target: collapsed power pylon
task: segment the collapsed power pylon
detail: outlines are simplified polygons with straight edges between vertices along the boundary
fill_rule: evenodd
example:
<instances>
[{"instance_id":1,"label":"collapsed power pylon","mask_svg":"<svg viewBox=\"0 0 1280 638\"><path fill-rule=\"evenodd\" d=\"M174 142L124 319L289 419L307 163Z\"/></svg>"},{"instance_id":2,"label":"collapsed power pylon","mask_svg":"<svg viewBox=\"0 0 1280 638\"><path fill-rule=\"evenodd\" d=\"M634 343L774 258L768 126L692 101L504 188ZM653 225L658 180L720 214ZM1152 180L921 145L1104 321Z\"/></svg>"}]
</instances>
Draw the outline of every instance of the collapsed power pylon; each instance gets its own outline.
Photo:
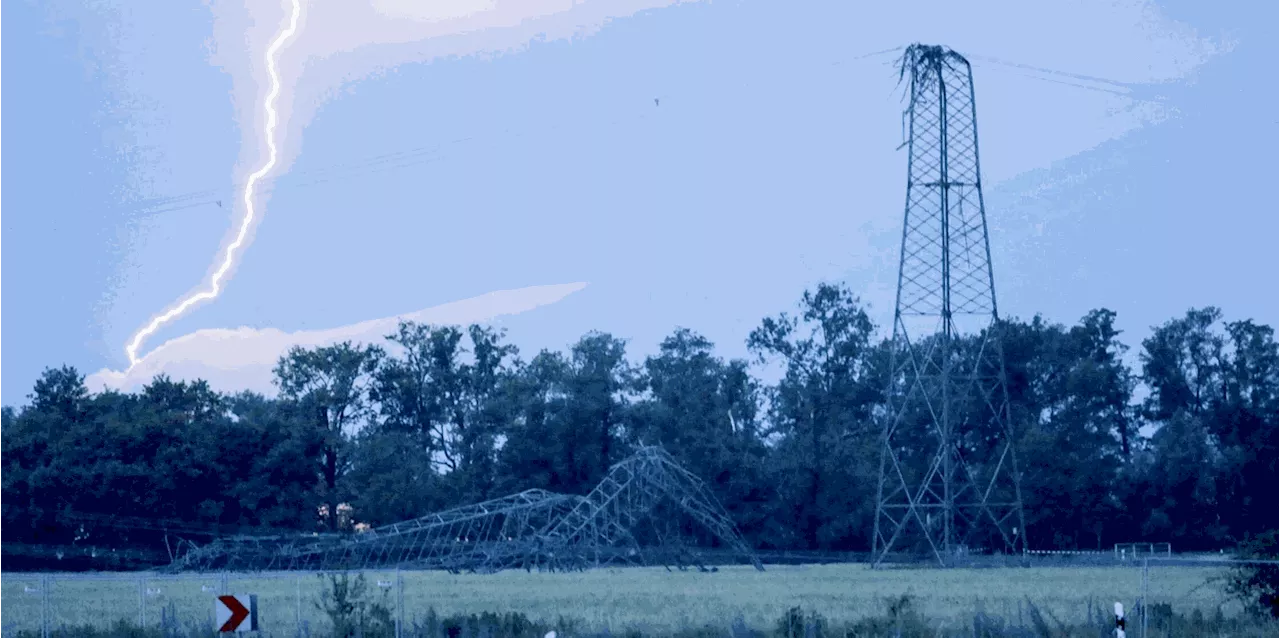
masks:
<instances>
[{"instance_id":1,"label":"collapsed power pylon","mask_svg":"<svg viewBox=\"0 0 1280 638\"><path fill-rule=\"evenodd\" d=\"M758 569L764 570L761 563L742 538L733 522L701 480L678 464L669 454L657 447L642 447L638 453L614 466L606 477L565 515L557 520L541 537L543 544L553 552L563 552L562 565L569 567L600 564L602 559L625 556L636 563L671 562L665 559L679 556L680 548L667 543L655 545L640 542L635 533L646 531L646 525L661 535L661 525L682 517L698 525Z\"/></svg>"},{"instance_id":2,"label":"collapsed power pylon","mask_svg":"<svg viewBox=\"0 0 1280 638\"><path fill-rule=\"evenodd\" d=\"M576 570L615 564L675 564L682 568L691 562L705 569L683 544L653 544L653 531L676 521L695 524L731 551L762 570L760 562L741 537L731 519L697 477L680 467L665 451L656 447L644 447L616 465L586 497L532 490L376 528L353 535L327 535L226 538L185 552L168 568L172 571L244 571L310 569L314 570L408 568L488 573L505 569Z\"/></svg>"},{"instance_id":3,"label":"collapsed power pylon","mask_svg":"<svg viewBox=\"0 0 1280 638\"><path fill-rule=\"evenodd\" d=\"M873 564L880 565L892 552L930 556L944 566L954 564L967 552L1025 553L1025 533L992 269L980 178L972 70L966 58L944 47L915 44L907 48L899 62L900 79L909 81L905 116L909 124L907 194L892 342L891 369L883 431L873 539Z\"/></svg>"}]
</instances>

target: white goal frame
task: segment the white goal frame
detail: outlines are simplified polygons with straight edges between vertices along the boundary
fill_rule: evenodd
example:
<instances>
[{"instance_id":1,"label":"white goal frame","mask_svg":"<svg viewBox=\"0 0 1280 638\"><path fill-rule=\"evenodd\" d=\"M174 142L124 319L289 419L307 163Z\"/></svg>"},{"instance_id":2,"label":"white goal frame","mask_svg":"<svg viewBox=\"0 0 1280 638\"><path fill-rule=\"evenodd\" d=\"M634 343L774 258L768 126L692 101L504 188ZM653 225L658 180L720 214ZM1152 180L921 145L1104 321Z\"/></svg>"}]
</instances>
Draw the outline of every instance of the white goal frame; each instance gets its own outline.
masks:
<instances>
[{"instance_id":1,"label":"white goal frame","mask_svg":"<svg viewBox=\"0 0 1280 638\"><path fill-rule=\"evenodd\" d=\"M1171 543L1165 542L1133 542L1131 543L1118 543L1113 547L1116 560L1125 560L1156 556L1172 557Z\"/></svg>"}]
</instances>

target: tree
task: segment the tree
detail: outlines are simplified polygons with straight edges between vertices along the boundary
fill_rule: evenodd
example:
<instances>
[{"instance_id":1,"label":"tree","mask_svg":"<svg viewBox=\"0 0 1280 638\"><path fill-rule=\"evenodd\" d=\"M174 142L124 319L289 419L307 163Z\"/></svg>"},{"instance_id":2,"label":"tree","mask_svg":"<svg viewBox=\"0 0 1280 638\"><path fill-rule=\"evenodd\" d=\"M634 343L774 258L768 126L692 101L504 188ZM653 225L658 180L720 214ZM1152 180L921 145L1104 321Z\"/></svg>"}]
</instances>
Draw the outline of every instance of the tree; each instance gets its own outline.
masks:
<instances>
[{"instance_id":1,"label":"tree","mask_svg":"<svg viewBox=\"0 0 1280 638\"><path fill-rule=\"evenodd\" d=\"M205 382L155 378L139 392L89 392L79 371L67 366L43 371L24 407L0 409L0 455L6 559L15 543L131 550L163 548L166 532L198 540L226 534L315 527L318 509L327 528L339 528L339 503L352 503L364 523L383 524L530 488L582 494L635 444L660 443L709 485L751 541L762 547L860 549L871 525L890 351L849 289L824 284L802 296L798 313L765 318L748 339L749 351L775 380L764 387L745 361L718 358L712 343L692 330L676 329L640 367L627 362L625 341L604 333L589 332L564 352L542 351L525 364L499 329L401 324L389 338L392 351L347 343L288 352L275 369L280 398L213 392ZM1030 546L1072 548L1135 540L1169 541L1182 550L1215 549L1242 542L1273 558L1277 513L1277 423L1280 419L1280 352L1274 327L1224 319L1216 308L1195 309L1156 328L1142 344L1140 378L1128 369L1114 312L1094 309L1072 326L1011 320L999 322ZM956 400L952 416L967 424L956 442L969 469L991 463L993 429L972 419L988 408L977 394ZM1241 570L1234 592L1274 606L1273 571ZM909 436L898 443L921 454L904 456L904 472L924 472L935 448L924 448ZM975 363L980 338L956 337L948 350L957 366ZM1137 382L1145 385L1145 401L1133 405ZM903 418L929 420L927 405Z\"/></svg>"},{"instance_id":2,"label":"tree","mask_svg":"<svg viewBox=\"0 0 1280 638\"><path fill-rule=\"evenodd\" d=\"M389 357L379 370L373 390L373 397L380 407L386 429L410 434L426 451L439 458L438 462L445 472L456 470L459 464L455 423L462 409L464 381L459 359L463 352L461 345L463 332L455 326L438 327L410 322L400 322L396 333L387 336L387 340L398 346L396 356Z\"/></svg>"},{"instance_id":3,"label":"tree","mask_svg":"<svg viewBox=\"0 0 1280 638\"><path fill-rule=\"evenodd\" d=\"M1216 308L1191 309L1184 318L1171 321L1154 330L1153 334L1143 341L1142 364L1144 380L1152 392L1146 403L1147 415L1154 421L1164 421L1183 411L1198 415L1205 411L1217 393L1223 350L1223 339L1211 329L1221 317L1221 311Z\"/></svg>"},{"instance_id":4,"label":"tree","mask_svg":"<svg viewBox=\"0 0 1280 638\"><path fill-rule=\"evenodd\" d=\"M1187 311L1186 316L1166 322L1142 343L1143 381L1151 389L1144 412L1160 429L1171 428L1169 435L1156 434L1156 445L1146 502L1157 522L1167 519L1169 524L1153 526L1171 534L1189 534L1185 541L1209 548L1275 529L1277 514L1277 405L1277 385L1280 381L1280 351L1276 343L1274 329L1247 321L1222 324L1222 311L1212 307ZM1197 463L1192 468L1179 463Z\"/></svg>"},{"instance_id":5,"label":"tree","mask_svg":"<svg viewBox=\"0 0 1280 638\"><path fill-rule=\"evenodd\" d=\"M1039 315L1030 322L1004 321L1002 327L1018 441L1023 473L1022 487L1028 539L1031 546L1077 549L1083 546L1101 548L1103 535L1121 511L1116 487L1122 464L1131 454L1136 429L1129 405L1133 385L1131 375L1120 359L1123 350L1113 325L1115 313L1095 309L1069 330L1060 325L1046 323Z\"/></svg>"},{"instance_id":6,"label":"tree","mask_svg":"<svg viewBox=\"0 0 1280 638\"><path fill-rule=\"evenodd\" d=\"M92 483L86 476L86 466L93 451L86 448L97 441L100 434L93 426L93 405L83 378L75 368L65 366L55 369L45 369L28 397L32 403L20 412L7 408L3 428L3 506L4 530L10 539L31 542L70 542L75 536L61 521L59 514L77 504Z\"/></svg>"},{"instance_id":7,"label":"tree","mask_svg":"<svg viewBox=\"0 0 1280 638\"><path fill-rule=\"evenodd\" d=\"M1121 459L1127 461L1131 456L1137 431L1137 422L1130 404L1136 383L1134 376L1122 359L1128 348L1119 341L1120 331L1115 328L1116 313L1106 309L1097 309L1089 312L1068 334L1075 359L1071 372L1065 381L1064 393L1073 398L1071 410L1080 418L1091 422L1090 427L1096 434L1110 433L1119 440Z\"/></svg>"},{"instance_id":8,"label":"tree","mask_svg":"<svg viewBox=\"0 0 1280 638\"><path fill-rule=\"evenodd\" d=\"M1226 579L1226 592L1244 604L1247 610L1264 616L1268 614L1274 619L1280 616L1280 598L1278 598L1277 587L1280 582L1276 561L1280 550L1275 529L1248 539L1237 548L1238 559L1255 561L1233 569Z\"/></svg>"},{"instance_id":9,"label":"tree","mask_svg":"<svg viewBox=\"0 0 1280 638\"><path fill-rule=\"evenodd\" d=\"M377 346L354 346L350 341L307 350L296 346L281 358L275 369L275 381L283 398L294 403L305 414L311 415L315 429L323 435L321 476L325 523L331 531L338 528L338 508L342 496L339 481L349 468L351 439L372 414L369 391L383 354Z\"/></svg>"},{"instance_id":10,"label":"tree","mask_svg":"<svg viewBox=\"0 0 1280 638\"><path fill-rule=\"evenodd\" d=\"M246 524L270 528L307 529L313 524L320 500L315 488L321 467L317 460L323 457L326 434L314 426L296 402L270 400L256 393L242 392L227 399L231 422L227 427L228 433L216 443L219 448L230 450L242 447L247 459L235 467L245 467L243 472L228 473L225 465L218 473L224 477L225 497L242 505Z\"/></svg>"},{"instance_id":11,"label":"tree","mask_svg":"<svg viewBox=\"0 0 1280 638\"><path fill-rule=\"evenodd\" d=\"M1213 447L1203 418L1189 412L1178 412L1152 435L1152 457L1146 478L1148 491L1144 504L1146 519L1142 522L1141 533L1147 539L1169 539L1179 542L1180 547L1200 550L1220 548L1227 539L1227 531L1220 518L1221 504L1216 479L1217 453Z\"/></svg>"},{"instance_id":12,"label":"tree","mask_svg":"<svg viewBox=\"0 0 1280 638\"><path fill-rule=\"evenodd\" d=\"M504 385L510 382L510 361L518 353L513 346L502 343L504 332L477 325L469 326L465 333L471 347L462 346L464 331L454 326L435 327L402 321L395 334L387 336L404 356L387 359L379 373L373 396L379 402L387 431L404 432L428 453L438 457L438 464L454 494L452 502L481 500L491 495L495 478L495 446L499 429L509 418L510 406Z\"/></svg>"},{"instance_id":13,"label":"tree","mask_svg":"<svg viewBox=\"0 0 1280 638\"><path fill-rule=\"evenodd\" d=\"M442 478L437 474L427 451L407 433L395 431L367 430L357 437L354 447L350 472L347 477L353 509L362 522L375 526L421 517L450 505L441 494Z\"/></svg>"},{"instance_id":14,"label":"tree","mask_svg":"<svg viewBox=\"0 0 1280 638\"><path fill-rule=\"evenodd\" d=\"M618 449L632 418L632 402L641 386L638 374L625 358L625 342L605 333L590 332L572 346L568 357L558 353L543 351L527 365L519 366L512 376L509 397L512 419L504 434L505 441L500 453L501 483L509 488L520 485L570 493L582 493L592 488L623 454Z\"/></svg>"},{"instance_id":15,"label":"tree","mask_svg":"<svg viewBox=\"0 0 1280 638\"><path fill-rule=\"evenodd\" d=\"M713 343L688 329L679 328L662 342L657 355L645 359L643 380L648 390L646 398L633 406L634 437L647 444L660 443L678 460L705 480L745 534L756 534L764 525L769 513L762 507L767 498L763 478L765 448L759 436L757 417L759 389L742 361L725 362L713 354Z\"/></svg>"},{"instance_id":16,"label":"tree","mask_svg":"<svg viewBox=\"0 0 1280 638\"><path fill-rule=\"evenodd\" d=\"M569 364L561 353L543 350L527 364L517 362L505 391L512 406L512 417L500 433L504 443L498 453L498 485L503 492L513 492L530 488L538 488L556 491L568 491L571 472L564 459L573 460L572 452L561 435L567 428L567 382L570 372Z\"/></svg>"},{"instance_id":17,"label":"tree","mask_svg":"<svg viewBox=\"0 0 1280 638\"><path fill-rule=\"evenodd\" d=\"M89 393L84 381L84 377L73 367L63 366L56 369L46 369L36 382L33 394L29 395L32 410L70 422L81 420L85 414L85 409L89 399Z\"/></svg>"},{"instance_id":18,"label":"tree","mask_svg":"<svg viewBox=\"0 0 1280 638\"><path fill-rule=\"evenodd\" d=\"M460 463L459 470L453 478L462 501L473 502L493 497L496 478L496 443L502 428L509 420L514 407L506 387L512 382L511 360L519 353L514 346L502 343L505 333L499 330L471 324L468 329L472 360L462 366L463 392L460 408L454 417L455 438L454 443Z\"/></svg>"},{"instance_id":19,"label":"tree","mask_svg":"<svg viewBox=\"0 0 1280 638\"><path fill-rule=\"evenodd\" d=\"M1273 327L1254 325L1250 320L1226 324L1227 344L1222 373L1222 398L1213 406L1212 433L1222 455L1222 469L1218 488L1224 499L1223 516L1232 538L1241 539L1270 532L1274 535L1280 501L1277 461L1280 455L1277 445L1280 430L1280 352Z\"/></svg>"},{"instance_id":20,"label":"tree","mask_svg":"<svg viewBox=\"0 0 1280 638\"><path fill-rule=\"evenodd\" d=\"M872 512L868 505L874 498L875 472L874 460L878 432L872 423L872 410L883 397L884 379L874 377L872 335L875 327L858 300L847 288L826 284L803 294L799 319L784 314L766 319L748 337L748 346L762 364L779 359L785 368L783 379L768 390L770 431L778 437L774 481L792 511L788 519L798 521L799 543L806 548L863 546Z\"/></svg>"},{"instance_id":21,"label":"tree","mask_svg":"<svg viewBox=\"0 0 1280 638\"><path fill-rule=\"evenodd\" d=\"M625 358L625 342L607 333L590 332L571 347L566 382L565 442L570 453L566 463L575 491L586 491L609 471L611 465L623 456L618 449L619 437L627 422L629 404L639 386L638 374Z\"/></svg>"},{"instance_id":22,"label":"tree","mask_svg":"<svg viewBox=\"0 0 1280 638\"><path fill-rule=\"evenodd\" d=\"M116 440L125 445L116 452L119 459L128 459L149 488L135 491L147 499L134 505L134 512L144 512L160 518L235 524L253 516L238 501L226 498L226 477L248 477L255 448L242 444L240 433L228 420L226 400L202 381L191 383L172 380L162 374L142 389L138 414L133 419L115 423Z\"/></svg>"}]
</instances>

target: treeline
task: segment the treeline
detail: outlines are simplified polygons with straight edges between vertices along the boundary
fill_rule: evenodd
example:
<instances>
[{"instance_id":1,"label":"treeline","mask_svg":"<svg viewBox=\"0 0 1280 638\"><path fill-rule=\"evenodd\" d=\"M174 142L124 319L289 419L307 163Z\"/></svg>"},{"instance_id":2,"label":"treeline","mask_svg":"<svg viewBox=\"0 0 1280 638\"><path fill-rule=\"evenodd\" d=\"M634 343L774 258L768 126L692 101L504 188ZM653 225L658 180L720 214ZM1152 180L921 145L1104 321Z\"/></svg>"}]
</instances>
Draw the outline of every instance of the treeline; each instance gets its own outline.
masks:
<instances>
[{"instance_id":1,"label":"treeline","mask_svg":"<svg viewBox=\"0 0 1280 638\"><path fill-rule=\"evenodd\" d=\"M393 522L530 488L584 494L636 443L659 443L708 483L751 542L760 548L869 550L889 347L857 299L843 287L823 285L803 296L798 311L765 319L748 337L753 362L718 358L709 340L679 328L642 362L629 361L623 339L590 332L564 352L542 351L526 361L494 328L403 324L381 344L343 344L289 351L274 369L278 398L213 392L207 385L157 377L139 393L89 392L74 368L47 369L22 409L3 409L3 543L104 548L161 544L168 536L272 530L335 530ZM1003 322L1002 333L1030 547L1037 549L1095 549L1132 541L1170 542L1179 550L1223 549L1277 526L1277 429L1280 356L1273 328L1246 321L1226 322L1210 307L1167 322L1141 343L1139 370L1127 368L1114 313L1095 309L1071 327L1035 320ZM774 366L779 380L766 385L753 374L753 365Z\"/></svg>"}]
</instances>

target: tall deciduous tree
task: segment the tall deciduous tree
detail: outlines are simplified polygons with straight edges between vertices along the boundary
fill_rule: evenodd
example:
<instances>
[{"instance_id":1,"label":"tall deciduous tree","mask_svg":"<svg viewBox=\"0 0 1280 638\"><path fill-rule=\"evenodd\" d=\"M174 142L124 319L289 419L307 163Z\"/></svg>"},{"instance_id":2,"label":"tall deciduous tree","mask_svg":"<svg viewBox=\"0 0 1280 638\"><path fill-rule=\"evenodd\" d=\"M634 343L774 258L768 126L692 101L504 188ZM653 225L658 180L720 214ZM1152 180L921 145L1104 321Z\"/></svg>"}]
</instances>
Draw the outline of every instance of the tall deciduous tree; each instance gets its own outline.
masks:
<instances>
[{"instance_id":1,"label":"tall deciduous tree","mask_svg":"<svg viewBox=\"0 0 1280 638\"><path fill-rule=\"evenodd\" d=\"M465 384L460 358L463 354L461 330L453 326L436 327L412 322L401 322L395 333L387 336L388 340L397 347L378 372L373 396L380 406L386 429L409 433L433 456L444 471L455 471L459 464L455 422L461 409Z\"/></svg>"},{"instance_id":2,"label":"tall deciduous tree","mask_svg":"<svg viewBox=\"0 0 1280 638\"><path fill-rule=\"evenodd\" d=\"M94 451L88 448L98 442L100 434L93 426L93 405L82 376L74 367L63 367L44 370L29 396L30 404L19 413L7 408L2 429L3 437L3 506L4 528L7 538L36 542L68 542L73 534L59 520L59 513L80 504L78 499L92 483L86 471Z\"/></svg>"},{"instance_id":3,"label":"tall deciduous tree","mask_svg":"<svg viewBox=\"0 0 1280 638\"><path fill-rule=\"evenodd\" d=\"M1169 419L1181 411L1199 416L1210 407L1210 402L1216 397L1223 360L1223 338L1212 329L1222 316L1218 308L1190 309L1185 317L1171 321L1153 331L1152 335L1143 341L1141 357L1144 379L1151 392L1146 405L1148 416L1157 422Z\"/></svg>"},{"instance_id":4,"label":"tall deciduous tree","mask_svg":"<svg viewBox=\"0 0 1280 638\"><path fill-rule=\"evenodd\" d=\"M417 518L451 505L441 490L442 477L436 472L428 452L405 432L369 429L363 432L356 439L352 459L351 471L346 478L352 496L351 503L360 521L375 526Z\"/></svg>"},{"instance_id":5,"label":"tall deciduous tree","mask_svg":"<svg viewBox=\"0 0 1280 638\"><path fill-rule=\"evenodd\" d=\"M759 436L757 383L749 376L746 362L735 360L727 363L714 355L712 342L682 327L662 341L657 355L647 358L644 365L644 381L649 389L646 398L635 405L634 436L646 444L660 443L681 462L704 479L746 535L757 536L769 514L764 507L767 491L763 479L763 464L767 450Z\"/></svg>"},{"instance_id":6,"label":"tall deciduous tree","mask_svg":"<svg viewBox=\"0 0 1280 638\"><path fill-rule=\"evenodd\" d=\"M505 442L500 454L501 483L509 489L519 484L570 493L582 493L590 489L626 451L621 445L631 420L631 406L639 389L638 374L625 358L625 342L605 333L593 332L585 335L571 347L569 356L544 350L512 376L510 389L512 422L504 431Z\"/></svg>"},{"instance_id":7,"label":"tall deciduous tree","mask_svg":"<svg viewBox=\"0 0 1280 638\"><path fill-rule=\"evenodd\" d=\"M507 388L512 382L512 362L518 351L513 345L502 343L506 333L500 330L472 324L467 330L470 346L471 360L462 365L463 393L458 412L454 418L456 434L454 442L460 462L459 470L453 477L456 492L462 501L472 502L489 498L495 495L497 441L503 427L511 417L514 406Z\"/></svg>"},{"instance_id":8,"label":"tall deciduous tree","mask_svg":"<svg viewBox=\"0 0 1280 638\"><path fill-rule=\"evenodd\" d=\"M1240 320L1225 325L1228 338L1223 377L1222 399L1215 411L1213 434L1223 454L1224 468L1219 489L1227 496L1224 516L1232 538L1238 540L1272 529L1273 543L1280 500L1277 461L1280 455L1277 444L1280 437L1280 354L1274 328Z\"/></svg>"},{"instance_id":9,"label":"tall deciduous tree","mask_svg":"<svg viewBox=\"0 0 1280 638\"><path fill-rule=\"evenodd\" d=\"M1120 457L1127 461L1131 456L1137 431L1137 421L1131 405L1136 379L1122 359L1128 348L1118 340L1121 332L1115 328L1116 313L1106 309L1096 309L1088 313L1068 333L1074 361L1061 392L1072 398L1070 408L1079 418L1090 422L1090 429L1099 434L1108 434L1118 440Z\"/></svg>"},{"instance_id":10,"label":"tall deciduous tree","mask_svg":"<svg viewBox=\"0 0 1280 638\"><path fill-rule=\"evenodd\" d=\"M321 480L326 524L330 530L338 529L339 517L338 508L342 495L339 482L349 465L351 440L372 414L369 391L383 354L377 346L357 346L348 341L334 345L307 349L296 346L281 358L275 369L275 380L284 399L295 403L305 414L310 414L315 428L323 435Z\"/></svg>"},{"instance_id":11,"label":"tall deciduous tree","mask_svg":"<svg viewBox=\"0 0 1280 638\"><path fill-rule=\"evenodd\" d=\"M1029 323L1004 321L1005 348L1023 472L1022 489L1029 544L1034 547L1073 549L1084 547L1100 548L1104 534L1121 512L1116 484L1136 432L1129 403L1133 386L1131 375L1120 358L1123 352L1114 325L1114 312L1095 309L1070 329L1045 322L1038 315Z\"/></svg>"},{"instance_id":12,"label":"tall deciduous tree","mask_svg":"<svg viewBox=\"0 0 1280 638\"><path fill-rule=\"evenodd\" d=\"M315 489L320 471L327 434L314 426L309 417L296 402L271 400L255 393L243 392L226 399L232 422L223 426L229 435L218 437L221 449L230 449L240 445L246 447L248 458L244 472L229 476L222 469L222 484L226 485L225 497L241 504L245 511L251 514L250 524L271 528L306 529L313 526L321 495Z\"/></svg>"},{"instance_id":13,"label":"tall deciduous tree","mask_svg":"<svg viewBox=\"0 0 1280 638\"><path fill-rule=\"evenodd\" d=\"M590 332L571 347L565 389L567 394L565 430L563 434L574 447L566 465L577 491L583 491L594 485L626 451L620 448L619 440L628 421L628 408L639 386L636 372L626 359L625 342L607 333Z\"/></svg>"},{"instance_id":14,"label":"tall deciduous tree","mask_svg":"<svg viewBox=\"0 0 1280 638\"><path fill-rule=\"evenodd\" d=\"M513 346L503 343L503 331L477 325L469 326L466 331L454 326L435 327L403 321L389 340L398 346L396 356L389 358L379 372L373 395L380 405L386 430L406 434L435 459L453 493L451 500L456 502L480 500L491 496L495 477L495 446L500 428L509 418L510 405L505 388L511 377L511 359L518 353ZM464 335L469 342L469 348L463 344Z\"/></svg>"},{"instance_id":15,"label":"tall deciduous tree","mask_svg":"<svg viewBox=\"0 0 1280 638\"><path fill-rule=\"evenodd\" d=\"M798 525L799 543L807 548L865 546L871 513L868 503L874 498L875 466L871 459L876 432L871 413L883 394L883 380L872 375L874 325L858 300L847 288L825 284L803 294L799 319L784 313L775 318L767 318L749 335L748 346L762 363L780 361L786 369L783 378L769 390L769 420L777 437L775 484Z\"/></svg>"},{"instance_id":16,"label":"tall deciduous tree","mask_svg":"<svg viewBox=\"0 0 1280 638\"><path fill-rule=\"evenodd\" d=\"M1251 533L1274 529L1277 512L1276 467L1278 350L1273 329L1248 322L1222 323L1222 312L1216 308L1191 309L1186 315L1156 328L1142 346L1143 379L1151 392L1145 407L1148 417L1159 429L1153 438L1153 455L1144 504L1150 512L1149 530L1167 535L1186 535L1189 543L1209 548L1229 539L1239 540Z\"/></svg>"},{"instance_id":17,"label":"tall deciduous tree","mask_svg":"<svg viewBox=\"0 0 1280 638\"><path fill-rule=\"evenodd\" d=\"M570 491L570 466L564 461L573 459L570 443L561 436L567 429L567 384L570 372L569 364L561 353L543 350L527 364L517 363L507 390L512 416L501 432L504 442L498 454L498 486L501 491L512 492L530 488L538 488L556 491Z\"/></svg>"}]
</instances>

